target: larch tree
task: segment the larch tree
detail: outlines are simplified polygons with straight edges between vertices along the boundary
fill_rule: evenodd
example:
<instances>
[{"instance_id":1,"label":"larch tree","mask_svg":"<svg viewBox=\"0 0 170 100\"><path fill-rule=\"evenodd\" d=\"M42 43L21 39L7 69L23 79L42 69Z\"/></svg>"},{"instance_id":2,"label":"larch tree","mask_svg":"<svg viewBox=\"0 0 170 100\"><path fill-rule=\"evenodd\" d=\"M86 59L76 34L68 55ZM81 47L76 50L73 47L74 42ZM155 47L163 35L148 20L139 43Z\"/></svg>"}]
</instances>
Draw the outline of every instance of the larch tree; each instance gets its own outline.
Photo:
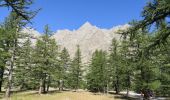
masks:
<instances>
[{"instance_id":1,"label":"larch tree","mask_svg":"<svg viewBox=\"0 0 170 100\"><path fill-rule=\"evenodd\" d=\"M9 70L8 79L9 79L8 82L6 94L7 99L10 95L12 81L13 67L15 64L15 57L17 50L16 51L17 45L18 40L19 32L22 26L26 25L28 21L29 21L34 17L37 12L38 11L32 12L33 11L28 11L29 7L32 3L32 1L30 0L13 0L15 1L7 0L1 0L0 3L0 7L7 7L11 8L10 11L11 9L10 17L7 18L4 24L1 28L2 29L1 32L2 37L0 41L1 41L1 49L3 53L2 52L1 60L2 64L1 65L1 69L0 73L1 77L0 83L0 87L2 87L4 68L5 70L5 66L8 66L8 72ZM9 60L10 56L12 58Z\"/></svg>"},{"instance_id":2,"label":"larch tree","mask_svg":"<svg viewBox=\"0 0 170 100\"><path fill-rule=\"evenodd\" d=\"M77 50L73 59L71 63L71 66L69 70L69 84L71 88L75 89L75 91L80 88L80 85L82 81L82 72L83 74L82 69L82 64L81 57L81 53L79 45L77 45Z\"/></svg>"},{"instance_id":3,"label":"larch tree","mask_svg":"<svg viewBox=\"0 0 170 100\"><path fill-rule=\"evenodd\" d=\"M107 68L106 64L107 66L106 52L105 52L101 50L100 51L96 50L93 54L92 56L91 63L90 63L88 72L86 78L87 76L87 87L90 91L95 92L106 92L107 83L108 79L107 79L108 77L106 76L107 72Z\"/></svg>"},{"instance_id":4,"label":"larch tree","mask_svg":"<svg viewBox=\"0 0 170 100\"><path fill-rule=\"evenodd\" d=\"M2 91L3 78L5 69L6 63L8 59L6 58L9 58L9 51L8 53L9 50L9 46L8 48L9 42L10 41L8 37L10 36L5 33L8 31L5 31L5 27L3 26L1 27L0 28L0 91Z\"/></svg>"},{"instance_id":5,"label":"larch tree","mask_svg":"<svg viewBox=\"0 0 170 100\"><path fill-rule=\"evenodd\" d=\"M112 69L112 80L113 86L117 94L120 92L121 88L121 78L122 70L121 72L122 67L121 69L122 66L120 64L120 55L118 51L119 49L119 44L116 39L114 39L113 37L112 42L109 53L110 53L109 58L109 64Z\"/></svg>"},{"instance_id":6,"label":"larch tree","mask_svg":"<svg viewBox=\"0 0 170 100\"><path fill-rule=\"evenodd\" d=\"M55 41L55 40L50 38L51 34L51 33L48 26L45 26L45 28L44 35L39 39L37 41L33 56L34 56L34 61L35 65L34 72L38 75L36 75L39 80L39 94L48 92L49 87L50 83L50 77L55 76L53 75L57 67L56 60L57 62L58 48L58 47ZM47 80L48 78L48 82Z\"/></svg>"},{"instance_id":7,"label":"larch tree","mask_svg":"<svg viewBox=\"0 0 170 100\"><path fill-rule=\"evenodd\" d=\"M33 3L33 0L1 0L0 3L0 7L7 7L9 9L10 7L10 11L12 8L12 11L16 13L18 17L22 18L23 19L28 22L30 22L30 18L31 19L37 14L40 9L33 11L34 10L30 10L30 5L34 4Z\"/></svg>"},{"instance_id":8,"label":"larch tree","mask_svg":"<svg viewBox=\"0 0 170 100\"><path fill-rule=\"evenodd\" d=\"M16 68L14 70L15 75L14 77L14 81L15 85L20 87L20 90L25 90L33 88L33 80L34 82L33 77L32 69L33 63L32 56L33 50L32 43L30 39L30 37L24 37L27 39L23 40L25 39L20 40L20 41L19 45L17 49L18 49L18 51L16 55L17 56L16 59Z\"/></svg>"},{"instance_id":9,"label":"larch tree","mask_svg":"<svg viewBox=\"0 0 170 100\"><path fill-rule=\"evenodd\" d=\"M10 57L6 59L8 59L7 63L6 67L7 65L8 75L8 80L7 85L6 96L5 94L6 98L10 97L10 94L12 85L13 75L12 77L13 73L13 70L15 65L15 61L16 55L18 44L19 32L21 28L20 25L20 21L21 19L17 17L16 13L12 12L7 20L6 27L5 31L6 30L8 30L8 34L9 36L8 38L9 40L7 44L4 45L7 45L8 43L8 52L10 56Z\"/></svg>"},{"instance_id":10,"label":"larch tree","mask_svg":"<svg viewBox=\"0 0 170 100\"><path fill-rule=\"evenodd\" d=\"M58 68L59 72L58 74L59 76L59 80L61 80L61 83L59 83L59 90L63 90L63 87L68 87L68 81L69 75L68 75L71 61L70 56L66 48L64 47L60 54L59 55L59 70Z\"/></svg>"}]
</instances>

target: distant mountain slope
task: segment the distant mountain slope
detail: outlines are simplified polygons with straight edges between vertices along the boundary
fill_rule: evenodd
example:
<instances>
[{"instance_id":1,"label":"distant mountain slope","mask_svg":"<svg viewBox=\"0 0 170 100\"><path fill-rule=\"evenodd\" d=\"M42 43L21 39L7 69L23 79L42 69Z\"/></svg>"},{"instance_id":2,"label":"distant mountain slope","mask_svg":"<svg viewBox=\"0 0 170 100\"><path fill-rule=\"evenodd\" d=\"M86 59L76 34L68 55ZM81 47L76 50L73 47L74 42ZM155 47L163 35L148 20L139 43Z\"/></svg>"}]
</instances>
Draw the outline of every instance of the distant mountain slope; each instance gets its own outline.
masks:
<instances>
[{"instance_id":1,"label":"distant mountain slope","mask_svg":"<svg viewBox=\"0 0 170 100\"><path fill-rule=\"evenodd\" d=\"M124 30L128 28L130 26L127 24L121 26L117 26L110 29L101 29L97 27L92 25L88 22L87 22L83 25L77 30L72 31L68 30L60 30L54 33L55 34L51 37L54 38L55 38L57 42L61 47L61 48L66 47L68 50L72 58L74 56L76 49L76 45L80 45L80 47L82 55L82 59L84 63L88 62L90 59L92 54L96 49L100 50L100 49L104 50L108 50L110 46L111 42L112 39L115 38L118 40L120 39L120 35L115 33L119 32L117 31L120 30Z\"/></svg>"},{"instance_id":2,"label":"distant mountain slope","mask_svg":"<svg viewBox=\"0 0 170 100\"><path fill-rule=\"evenodd\" d=\"M32 45L35 46L36 42L36 41L41 35L39 32L31 28L27 27L28 28L23 28L25 29L21 30L22 33L26 33L25 34L30 36L31 38ZM23 40L23 39L19 41L25 41L25 39Z\"/></svg>"},{"instance_id":3,"label":"distant mountain slope","mask_svg":"<svg viewBox=\"0 0 170 100\"><path fill-rule=\"evenodd\" d=\"M60 50L64 47L66 47L68 50L70 54L71 58L73 58L76 51L76 45L80 45L80 47L82 55L82 59L83 63L87 63L90 59L92 55L92 54L96 49L100 50L109 50L109 48L111 44L111 40L114 38L117 38L115 39L120 40L121 35L116 33L120 30L126 30L129 26L128 24L117 26L110 29L101 29L97 27L92 25L88 22L84 23L79 29L71 31L66 29L67 30L59 30L53 34L52 38L54 38L59 46L60 46ZM39 32L31 28L26 28L21 31L24 33L26 33L30 35L31 36L31 40L34 46L38 37L39 38L41 35Z\"/></svg>"}]
</instances>

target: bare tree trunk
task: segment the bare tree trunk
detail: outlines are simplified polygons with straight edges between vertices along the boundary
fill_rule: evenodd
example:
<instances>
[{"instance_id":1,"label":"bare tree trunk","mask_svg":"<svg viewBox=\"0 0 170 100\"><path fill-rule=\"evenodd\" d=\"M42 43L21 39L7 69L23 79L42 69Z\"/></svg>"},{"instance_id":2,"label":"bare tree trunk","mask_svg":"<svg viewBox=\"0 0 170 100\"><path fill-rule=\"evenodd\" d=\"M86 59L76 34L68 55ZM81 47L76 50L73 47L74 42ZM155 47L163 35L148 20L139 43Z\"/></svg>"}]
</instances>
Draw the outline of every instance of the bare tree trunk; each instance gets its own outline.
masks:
<instances>
[{"instance_id":1,"label":"bare tree trunk","mask_svg":"<svg viewBox=\"0 0 170 100\"><path fill-rule=\"evenodd\" d=\"M12 77L14 64L15 52L15 47L14 45L13 49L14 47L13 52L11 59L10 64L8 71L9 69L8 80L8 81L6 93L5 97L8 98L10 97L11 88L12 84Z\"/></svg>"},{"instance_id":2,"label":"bare tree trunk","mask_svg":"<svg viewBox=\"0 0 170 100\"><path fill-rule=\"evenodd\" d=\"M79 72L77 72L77 79L76 82L77 80L76 85L75 91L76 89L76 92L79 87Z\"/></svg>"},{"instance_id":3,"label":"bare tree trunk","mask_svg":"<svg viewBox=\"0 0 170 100\"><path fill-rule=\"evenodd\" d=\"M6 98L9 98L10 96L11 89L12 81L12 71L13 73L12 68L13 65L11 65L9 69L8 81L6 93ZM13 63L13 62L12 61L12 63Z\"/></svg>"},{"instance_id":4,"label":"bare tree trunk","mask_svg":"<svg viewBox=\"0 0 170 100\"><path fill-rule=\"evenodd\" d=\"M47 93L49 91L50 81L50 75L48 75L47 78L47 87L46 85L47 91L46 89Z\"/></svg>"},{"instance_id":5,"label":"bare tree trunk","mask_svg":"<svg viewBox=\"0 0 170 100\"><path fill-rule=\"evenodd\" d=\"M49 83L47 86L47 90L45 91L49 92Z\"/></svg>"},{"instance_id":6,"label":"bare tree trunk","mask_svg":"<svg viewBox=\"0 0 170 100\"><path fill-rule=\"evenodd\" d=\"M1 66L0 71L0 93L2 90L2 86L3 80L4 70L4 66Z\"/></svg>"},{"instance_id":7,"label":"bare tree trunk","mask_svg":"<svg viewBox=\"0 0 170 100\"><path fill-rule=\"evenodd\" d=\"M40 94L45 93L46 89L45 86L45 82L44 78L41 78L40 82L39 93Z\"/></svg>"},{"instance_id":8,"label":"bare tree trunk","mask_svg":"<svg viewBox=\"0 0 170 100\"><path fill-rule=\"evenodd\" d=\"M107 81L107 85L106 89L107 87L106 93L108 94L109 89L109 85Z\"/></svg>"},{"instance_id":9,"label":"bare tree trunk","mask_svg":"<svg viewBox=\"0 0 170 100\"><path fill-rule=\"evenodd\" d=\"M43 88L41 89L43 89L42 93L46 93L45 83L46 85L45 80L44 78L43 80Z\"/></svg>"},{"instance_id":10,"label":"bare tree trunk","mask_svg":"<svg viewBox=\"0 0 170 100\"><path fill-rule=\"evenodd\" d=\"M46 74L44 72L41 77L39 90L39 94L46 93Z\"/></svg>"},{"instance_id":11,"label":"bare tree trunk","mask_svg":"<svg viewBox=\"0 0 170 100\"><path fill-rule=\"evenodd\" d=\"M63 91L63 80L59 80L59 90L62 91Z\"/></svg>"},{"instance_id":12,"label":"bare tree trunk","mask_svg":"<svg viewBox=\"0 0 170 100\"><path fill-rule=\"evenodd\" d=\"M130 79L131 81L129 71L127 77L128 78L127 81L127 92L126 96L128 97L129 95L129 91L131 83Z\"/></svg>"},{"instance_id":13,"label":"bare tree trunk","mask_svg":"<svg viewBox=\"0 0 170 100\"><path fill-rule=\"evenodd\" d=\"M11 96L10 95L12 84L12 78L14 63L16 53L15 55L16 52L17 40L18 39L14 39L14 43L11 51L12 53L10 54L12 54L10 62L10 65L8 71L9 69L8 80L7 88L5 96L7 99Z\"/></svg>"},{"instance_id":14,"label":"bare tree trunk","mask_svg":"<svg viewBox=\"0 0 170 100\"><path fill-rule=\"evenodd\" d=\"M43 78L43 89L42 93L46 93L46 80L45 79L47 78Z\"/></svg>"},{"instance_id":15,"label":"bare tree trunk","mask_svg":"<svg viewBox=\"0 0 170 100\"><path fill-rule=\"evenodd\" d=\"M119 94L119 78L117 74L116 79L115 88L116 94Z\"/></svg>"},{"instance_id":16,"label":"bare tree trunk","mask_svg":"<svg viewBox=\"0 0 170 100\"><path fill-rule=\"evenodd\" d=\"M40 82L39 93L40 94L42 94L43 83L43 79L41 78Z\"/></svg>"},{"instance_id":17,"label":"bare tree trunk","mask_svg":"<svg viewBox=\"0 0 170 100\"><path fill-rule=\"evenodd\" d=\"M39 93L40 94L45 93L45 84L44 80L45 82L44 78L41 78L40 82Z\"/></svg>"},{"instance_id":18,"label":"bare tree trunk","mask_svg":"<svg viewBox=\"0 0 170 100\"><path fill-rule=\"evenodd\" d=\"M129 87L127 89L127 93L126 95L128 98L129 94Z\"/></svg>"}]
</instances>

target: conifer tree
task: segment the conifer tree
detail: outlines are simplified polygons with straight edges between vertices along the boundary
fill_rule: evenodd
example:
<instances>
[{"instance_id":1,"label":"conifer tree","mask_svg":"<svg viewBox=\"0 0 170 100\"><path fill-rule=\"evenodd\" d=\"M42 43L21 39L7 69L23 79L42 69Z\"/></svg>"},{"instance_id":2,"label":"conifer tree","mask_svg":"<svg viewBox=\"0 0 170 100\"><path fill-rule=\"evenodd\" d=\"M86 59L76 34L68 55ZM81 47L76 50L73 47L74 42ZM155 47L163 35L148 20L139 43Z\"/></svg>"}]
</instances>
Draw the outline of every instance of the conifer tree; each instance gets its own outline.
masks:
<instances>
[{"instance_id":1,"label":"conifer tree","mask_svg":"<svg viewBox=\"0 0 170 100\"><path fill-rule=\"evenodd\" d=\"M0 92L2 91L1 87L2 89L3 79L5 69L5 65L7 61L7 58L9 58L9 55L7 45L4 44L9 43L6 41L9 41L7 37L6 39L5 32L6 32L4 28L5 27L0 27Z\"/></svg>"},{"instance_id":2,"label":"conifer tree","mask_svg":"<svg viewBox=\"0 0 170 100\"><path fill-rule=\"evenodd\" d=\"M0 7L7 7L12 9L12 11L16 13L18 17L19 17L29 22L30 22L30 18L31 19L36 15L39 10L35 10L35 11L30 10L30 7L29 7L32 3L33 5L33 0L1 0L0 3Z\"/></svg>"},{"instance_id":3,"label":"conifer tree","mask_svg":"<svg viewBox=\"0 0 170 100\"><path fill-rule=\"evenodd\" d=\"M36 12L32 12L25 10L29 8L28 5L29 7L32 3L32 1L19 0L15 1L7 0L1 0L0 2L0 6L3 7L11 7L12 9L12 10L9 17L7 18L5 24L4 22L3 29L2 38L0 39L3 53L1 57L1 63L2 61L0 75L1 75L0 88L2 85L2 79L5 67L6 66L8 66L8 70L9 72L8 77L8 81L6 93L6 95L7 99L10 95L11 88L12 82L13 66L14 68L15 63L15 59L17 51L18 43L19 32L22 26L26 25L28 23L24 20L30 21L30 19L34 16ZM10 60L8 59L11 58ZM2 33L2 30L1 31Z\"/></svg>"},{"instance_id":4,"label":"conifer tree","mask_svg":"<svg viewBox=\"0 0 170 100\"><path fill-rule=\"evenodd\" d=\"M59 83L60 87L59 86L60 89L58 90L62 90L63 89L63 85L66 87L68 87L68 80L69 76L68 73L70 66L70 56L66 48L63 48L63 49L60 54L59 59L59 71L58 76L59 74L59 80L62 80L62 83Z\"/></svg>"},{"instance_id":5,"label":"conifer tree","mask_svg":"<svg viewBox=\"0 0 170 100\"><path fill-rule=\"evenodd\" d=\"M112 69L112 75L113 79L112 77L113 85L113 86L117 94L120 92L121 88L121 77L122 73L121 69L123 69L120 67L123 67L119 64L121 64L120 61L120 55L118 51L119 49L119 45L116 39L114 39L113 37L112 42L110 49L109 62L109 64Z\"/></svg>"},{"instance_id":6,"label":"conifer tree","mask_svg":"<svg viewBox=\"0 0 170 100\"><path fill-rule=\"evenodd\" d=\"M82 81L82 72L83 74L82 69L81 54L80 48L78 44L77 46L77 50L73 59L72 64L71 62L71 67L69 71L69 84L71 88L76 90L80 88L80 85Z\"/></svg>"},{"instance_id":7,"label":"conifer tree","mask_svg":"<svg viewBox=\"0 0 170 100\"><path fill-rule=\"evenodd\" d=\"M51 34L48 26L45 26L45 28L44 35L40 38L42 39L37 40L37 41L34 54L34 60L35 66L34 70L36 73L38 77L40 86L39 89L39 94L44 93L46 93L48 91L50 83L50 80L46 80L47 78L50 79L51 75L54 74L57 69L57 65L56 61L58 61L57 58L58 52L58 48L54 39L51 39L50 36Z\"/></svg>"},{"instance_id":8,"label":"conifer tree","mask_svg":"<svg viewBox=\"0 0 170 100\"><path fill-rule=\"evenodd\" d=\"M169 25L168 26L169 20L165 20L169 17L170 13L170 4L169 0L152 0L151 2L150 0L144 8L141 14L142 14L143 20L137 21L132 27L131 26L127 32L122 32L125 34L130 34L130 38L132 39L135 38L138 33L139 32L135 32L141 29L152 29L154 28L150 26L155 26L154 24L156 24L155 30L155 31L157 35L156 34L150 42L149 40L149 44L144 48L144 54L147 55L147 52L151 49L158 45L163 44L165 43L168 38L170 34ZM157 29L159 29L162 25L162 23L166 23L165 27L161 30L159 30L159 33Z\"/></svg>"},{"instance_id":9,"label":"conifer tree","mask_svg":"<svg viewBox=\"0 0 170 100\"><path fill-rule=\"evenodd\" d=\"M170 39L168 39L167 44L168 45L161 45L161 47L160 48L156 48L154 51L154 54L152 56L154 65L155 65L154 69L156 69L151 73L156 72L154 73L156 77L154 77L154 81L151 85L151 88L153 88L155 92L159 95L166 96L170 96L169 93L170 95L170 86L169 84L170 80L169 75L170 77L170 60L169 56L170 58L169 54L170 55L169 51L170 51L169 45L170 43Z\"/></svg>"},{"instance_id":10,"label":"conifer tree","mask_svg":"<svg viewBox=\"0 0 170 100\"><path fill-rule=\"evenodd\" d=\"M16 62L16 68L14 69L15 77L14 75L15 80L14 78L14 84L15 82L16 86L19 86L21 90L29 89L33 88L33 84L34 80L31 79L33 79L32 70L33 63L32 59L33 47L30 45L32 44L30 39L28 36L27 39L23 42L25 43L20 42L19 44L21 45L17 48L18 51L16 55L17 55Z\"/></svg>"},{"instance_id":11,"label":"conifer tree","mask_svg":"<svg viewBox=\"0 0 170 100\"><path fill-rule=\"evenodd\" d=\"M9 58L6 59L11 59L7 61L7 65L5 65L9 67L7 67L8 71L8 79L7 86L6 95L5 95L7 98L10 97L11 87L12 87L13 73L13 69L15 65L15 61L18 44L19 32L19 31L21 27L20 26L20 18L18 18L16 17L16 13L12 12L7 20L8 21L4 24L7 24L4 26L6 26L5 30L8 31L9 38L8 36L9 41L8 39L7 42L8 40L7 44L4 45L7 45L8 51L7 51L9 54Z\"/></svg>"},{"instance_id":12,"label":"conifer tree","mask_svg":"<svg viewBox=\"0 0 170 100\"><path fill-rule=\"evenodd\" d=\"M106 56L106 52L105 52L101 50L100 51L96 50L93 55L91 61L90 66L89 64L89 68L86 78L87 76L87 86L90 91L97 92L104 92L106 91L107 83L108 79L107 79L108 77L106 76L107 72L106 63L107 65Z\"/></svg>"},{"instance_id":13,"label":"conifer tree","mask_svg":"<svg viewBox=\"0 0 170 100\"><path fill-rule=\"evenodd\" d=\"M132 45L131 42L125 39L121 41L121 44L119 52L121 61L119 62L121 62L120 65L122 69L122 76L121 74L122 78L123 82L122 81L123 86L122 88L127 90L127 97L129 96L129 92L131 88L132 80L133 77L135 72L134 67L134 63L133 59L135 51L134 53L133 43Z\"/></svg>"}]
</instances>

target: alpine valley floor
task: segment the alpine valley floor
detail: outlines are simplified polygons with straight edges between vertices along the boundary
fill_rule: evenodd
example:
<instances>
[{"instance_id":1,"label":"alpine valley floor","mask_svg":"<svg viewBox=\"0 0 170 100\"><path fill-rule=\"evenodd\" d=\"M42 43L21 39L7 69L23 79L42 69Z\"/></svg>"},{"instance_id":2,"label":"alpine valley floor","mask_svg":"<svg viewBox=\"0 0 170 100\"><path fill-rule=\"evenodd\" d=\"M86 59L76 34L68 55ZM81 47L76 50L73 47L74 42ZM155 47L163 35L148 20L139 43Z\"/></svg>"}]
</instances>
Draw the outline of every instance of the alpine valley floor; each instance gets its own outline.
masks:
<instances>
[{"instance_id":1,"label":"alpine valley floor","mask_svg":"<svg viewBox=\"0 0 170 100\"><path fill-rule=\"evenodd\" d=\"M61 92L57 91L50 91L50 93L46 94L39 95L37 92L38 91L28 91L24 92L20 92L14 93L13 94L10 100L123 100L119 98L121 98L121 96L116 95L112 94L108 94L94 93L89 92L85 91L80 91L76 92L70 91L65 91ZM2 92L0 95L2 100L6 100L2 98L3 96Z\"/></svg>"}]
</instances>

